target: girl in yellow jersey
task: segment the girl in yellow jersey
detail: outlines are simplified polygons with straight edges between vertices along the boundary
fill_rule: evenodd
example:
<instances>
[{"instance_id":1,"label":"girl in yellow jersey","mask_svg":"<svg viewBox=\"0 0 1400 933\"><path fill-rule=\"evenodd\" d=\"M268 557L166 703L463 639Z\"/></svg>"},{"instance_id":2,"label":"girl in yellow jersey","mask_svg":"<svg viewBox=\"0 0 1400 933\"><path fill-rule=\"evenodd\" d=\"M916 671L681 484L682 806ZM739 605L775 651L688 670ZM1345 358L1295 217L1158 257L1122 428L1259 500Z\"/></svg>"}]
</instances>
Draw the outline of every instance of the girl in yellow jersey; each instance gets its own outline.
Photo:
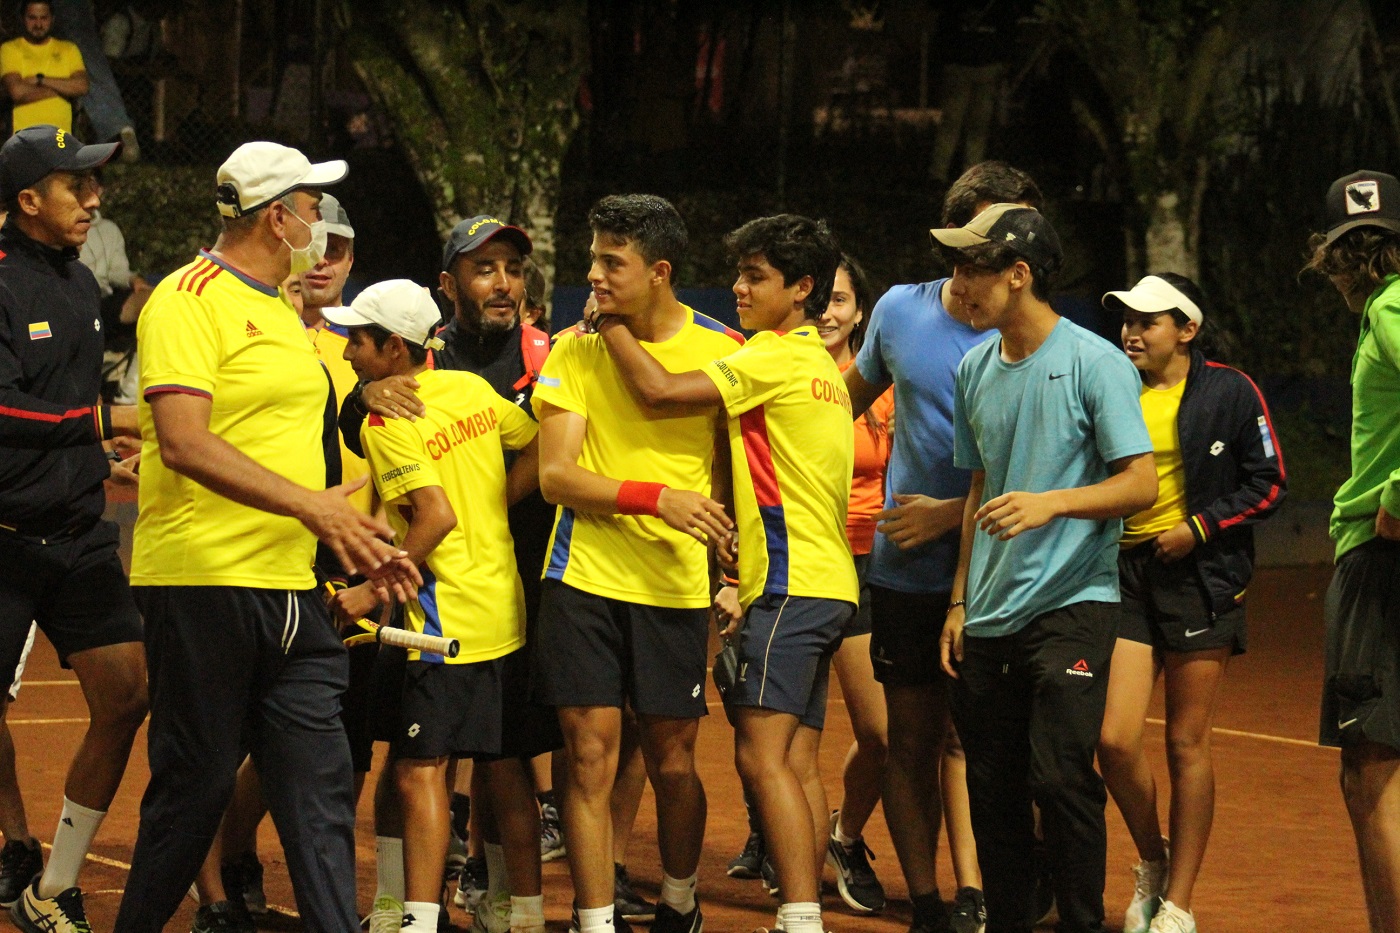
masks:
<instances>
[{"instance_id":1,"label":"girl in yellow jersey","mask_svg":"<svg viewBox=\"0 0 1400 933\"><path fill-rule=\"evenodd\" d=\"M1196 933L1190 901L1212 822L1214 785L1210 738L1215 700L1229 657L1245 650L1243 594L1252 572L1252 525L1271 514L1284 494L1284 470L1262 395L1245 374L1205 359L1197 346L1205 302L1197 285L1180 275L1165 273L1145 277L1131 290L1106 294L1104 307L1123 311L1122 345L1142 377L1141 403L1154 452L1159 492L1155 505L1125 521L1119 561L1123 616L1113 656L1099 754L1103 775L1139 850L1134 895L1125 915L1124 933ZM1170 815L1171 861L1158 822L1155 781L1143 750L1143 730L1155 680L1166 670L1167 748L1172 784Z\"/></svg>"}]
</instances>

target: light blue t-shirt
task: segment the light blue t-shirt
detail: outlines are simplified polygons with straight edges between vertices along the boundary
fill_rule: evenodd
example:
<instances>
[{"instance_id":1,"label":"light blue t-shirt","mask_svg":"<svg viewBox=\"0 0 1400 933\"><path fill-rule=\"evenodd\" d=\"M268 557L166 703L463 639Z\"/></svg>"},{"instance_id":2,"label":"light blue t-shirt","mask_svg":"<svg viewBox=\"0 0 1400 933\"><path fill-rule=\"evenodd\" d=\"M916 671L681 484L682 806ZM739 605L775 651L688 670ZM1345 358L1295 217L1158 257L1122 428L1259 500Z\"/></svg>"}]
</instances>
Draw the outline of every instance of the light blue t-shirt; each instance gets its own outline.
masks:
<instances>
[{"instance_id":1,"label":"light blue t-shirt","mask_svg":"<svg viewBox=\"0 0 1400 933\"><path fill-rule=\"evenodd\" d=\"M964 497L968 491L971 472L954 467L953 396L958 365L967 352L994 332L980 332L949 315L940 298L945 279L926 283L894 286L877 303L855 364L866 381L877 386L893 382L895 395L894 438L885 480L885 508L894 507L893 494L920 494L940 499ZM867 579L873 585L908 593L950 593L958 559L959 537L957 530L914 549L904 552L884 535L876 533Z\"/></svg>"},{"instance_id":2,"label":"light blue t-shirt","mask_svg":"<svg viewBox=\"0 0 1400 933\"><path fill-rule=\"evenodd\" d=\"M1121 350L1066 319L1060 319L1046 341L1030 357L1012 364L1001 359L1001 340L990 340L969 352L958 370L955 413L957 466L986 472L982 504L1009 491L1037 492L1091 486L1109 477L1109 462L1153 451L1139 402L1141 378ZM977 638L1010 635L1045 613L1080 601L1120 602L1117 554L1123 522L1060 518L1003 542L979 530L975 531L967 590L966 634Z\"/></svg>"}]
</instances>

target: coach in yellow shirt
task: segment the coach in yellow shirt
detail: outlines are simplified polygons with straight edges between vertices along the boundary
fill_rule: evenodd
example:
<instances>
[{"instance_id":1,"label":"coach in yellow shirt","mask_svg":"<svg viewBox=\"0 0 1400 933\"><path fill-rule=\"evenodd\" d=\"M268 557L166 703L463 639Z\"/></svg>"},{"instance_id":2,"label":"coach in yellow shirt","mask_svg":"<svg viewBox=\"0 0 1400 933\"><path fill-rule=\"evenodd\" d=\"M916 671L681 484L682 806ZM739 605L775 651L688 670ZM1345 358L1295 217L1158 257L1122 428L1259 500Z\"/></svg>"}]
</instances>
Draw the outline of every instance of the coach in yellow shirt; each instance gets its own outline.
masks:
<instances>
[{"instance_id":1,"label":"coach in yellow shirt","mask_svg":"<svg viewBox=\"0 0 1400 933\"><path fill-rule=\"evenodd\" d=\"M37 124L52 124L67 132L72 131L73 101L89 92L89 83L80 49L73 43L50 36L53 23L51 4L45 0L29 0L22 5L24 34L0 45L0 79L14 104L12 123L13 132Z\"/></svg>"},{"instance_id":2,"label":"coach in yellow shirt","mask_svg":"<svg viewBox=\"0 0 1400 933\"><path fill-rule=\"evenodd\" d=\"M358 927L354 894L354 798L349 749L338 711L347 676L346 652L316 589L312 561L317 537L333 549L349 571L366 573L408 598L419 578L402 553L385 543L392 531L352 508L345 487L327 488L322 435L331 386L297 315L277 287L288 275L315 267L326 247L319 189L346 176L344 161L311 164L300 151L259 141L240 146L218 170L216 198L224 226L215 247L166 278L155 288L138 325L141 382L142 482L130 577L145 623L153 709L148 743L151 777L116 931L163 929L194 879L232 794L236 769L245 753L251 753L286 854L299 909L310 928L344 930ZM195 926L218 926L232 905L211 897Z\"/></svg>"}]
</instances>

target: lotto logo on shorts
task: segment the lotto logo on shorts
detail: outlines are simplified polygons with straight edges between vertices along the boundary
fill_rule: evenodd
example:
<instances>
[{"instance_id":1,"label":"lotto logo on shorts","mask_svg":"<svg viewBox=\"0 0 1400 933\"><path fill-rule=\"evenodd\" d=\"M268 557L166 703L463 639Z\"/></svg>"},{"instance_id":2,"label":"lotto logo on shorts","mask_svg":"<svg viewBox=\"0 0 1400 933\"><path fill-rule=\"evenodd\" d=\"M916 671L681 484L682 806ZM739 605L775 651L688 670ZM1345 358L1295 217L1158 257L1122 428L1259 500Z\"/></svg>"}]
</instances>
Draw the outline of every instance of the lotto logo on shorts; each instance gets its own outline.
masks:
<instances>
[{"instance_id":1,"label":"lotto logo on shorts","mask_svg":"<svg viewBox=\"0 0 1400 933\"><path fill-rule=\"evenodd\" d=\"M701 684L696 684L692 691L692 698L698 698L701 692Z\"/></svg>"},{"instance_id":2,"label":"lotto logo on shorts","mask_svg":"<svg viewBox=\"0 0 1400 933\"><path fill-rule=\"evenodd\" d=\"M1080 659L1071 667L1066 669L1066 673L1070 675L1092 678L1094 676L1087 663L1084 659Z\"/></svg>"},{"instance_id":3,"label":"lotto logo on shorts","mask_svg":"<svg viewBox=\"0 0 1400 933\"><path fill-rule=\"evenodd\" d=\"M414 738L420 733L421 729L420 724L414 723L407 729L407 734L410 738Z\"/></svg>"}]
</instances>

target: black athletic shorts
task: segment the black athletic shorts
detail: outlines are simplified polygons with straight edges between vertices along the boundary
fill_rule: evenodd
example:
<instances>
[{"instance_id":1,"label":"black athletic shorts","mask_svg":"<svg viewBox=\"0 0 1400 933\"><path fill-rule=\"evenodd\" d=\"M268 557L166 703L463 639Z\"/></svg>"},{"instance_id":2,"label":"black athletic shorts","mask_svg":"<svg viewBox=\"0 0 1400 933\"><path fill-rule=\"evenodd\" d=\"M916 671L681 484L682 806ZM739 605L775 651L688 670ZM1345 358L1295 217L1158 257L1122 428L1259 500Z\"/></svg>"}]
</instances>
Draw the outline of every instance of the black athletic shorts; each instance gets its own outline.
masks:
<instances>
[{"instance_id":1,"label":"black athletic shorts","mask_svg":"<svg viewBox=\"0 0 1400 933\"><path fill-rule=\"evenodd\" d=\"M871 556L867 553L853 556L859 587L859 604L849 621L843 634L843 638L851 638L871 634L872 627L871 589L866 579Z\"/></svg>"},{"instance_id":2,"label":"black athletic shorts","mask_svg":"<svg viewBox=\"0 0 1400 933\"><path fill-rule=\"evenodd\" d=\"M1195 554L1191 554L1180 560L1166 563L1156 558L1153 540L1120 551L1118 560L1122 611L1118 637L1151 646L1157 650L1181 653L1229 647L1235 655L1244 653L1246 646L1245 609L1238 605L1212 619L1210 601L1197 570Z\"/></svg>"},{"instance_id":3,"label":"black athletic shorts","mask_svg":"<svg viewBox=\"0 0 1400 933\"><path fill-rule=\"evenodd\" d=\"M380 646L375 642L348 647L349 663L349 677L347 690L342 698L341 716L350 745L353 768L356 773L367 773L372 766L375 731L373 723L374 700L373 677Z\"/></svg>"},{"instance_id":4,"label":"black athletic shorts","mask_svg":"<svg viewBox=\"0 0 1400 933\"><path fill-rule=\"evenodd\" d=\"M839 647L843 631L855 609L850 603L835 599L763 594L750 605L738 638L739 677L724 701L729 705L756 707L796 715L802 724L818 730L824 725L831 658Z\"/></svg>"},{"instance_id":5,"label":"black athletic shorts","mask_svg":"<svg viewBox=\"0 0 1400 933\"><path fill-rule=\"evenodd\" d=\"M627 700L638 715L671 718L698 718L707 714L704 686L707 669L709 610L647 606L587 593L556 580L546 579L543 584L533 657L532 697L538 702L551 706L607 706L621 708Z\"/></svg>"},{"instance_id":6,"label":"black athletic shorts","mask_svg":"<svg viewBox=\"0 0 1400 933\"><path fill-rule=\"evenodd\" d=\"M117 552L119 533L117 524L100 519L89 529L73 537L40 539L0 530L0 547L5 555L0 562L0 671L11 672L17 667L33 620L53 645L64 668L70 655L89 649L143 640L143 625Z\"/></svg>"},{"instance_id":7,"label":"black athletic shorts","mask_svg":"<svg viewBox=\"0 0 1400 933\"><path fill-rule=\"evenodd\" d=\"M1320 744L1340 747L1367 740L1400 750L1400 544L1376 538L1347 552L1338 563L1326 598L1326 664L1320 723Z\"/></svg>"},{"instance_id":8,"label":"black athletic shorts","mask_svg":"<svg viewBox=\"0 0 1400 933\"><path fill-rule=\"evenodd\" d=\"M874 676L877 682L890 686L914 687L944 683L947 679L941 668L939 642L951 599L949 593L909 593L871 585L872 633L870 648Z\"/></svg>"}]
</instances>

